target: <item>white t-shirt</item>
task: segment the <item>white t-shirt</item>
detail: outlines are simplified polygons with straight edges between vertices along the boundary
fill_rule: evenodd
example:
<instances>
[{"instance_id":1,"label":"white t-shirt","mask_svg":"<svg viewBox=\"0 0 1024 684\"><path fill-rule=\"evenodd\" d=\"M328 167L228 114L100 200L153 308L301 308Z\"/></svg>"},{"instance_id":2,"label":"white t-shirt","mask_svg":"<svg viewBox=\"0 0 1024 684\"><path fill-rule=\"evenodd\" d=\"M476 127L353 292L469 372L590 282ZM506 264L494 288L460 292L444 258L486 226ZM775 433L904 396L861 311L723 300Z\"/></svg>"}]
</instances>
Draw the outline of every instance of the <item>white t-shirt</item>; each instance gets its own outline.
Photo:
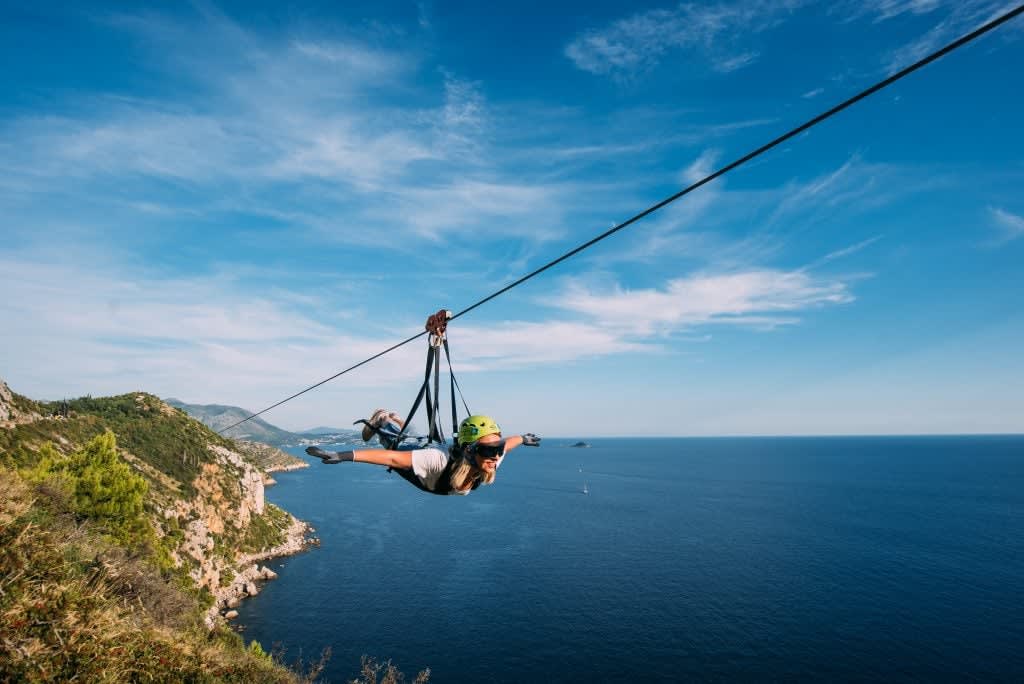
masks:
<instances>
[{"instance_id":1,"label":"white t-shirt","mask_svg":"<svg viewBox=\"0 0 1024 684\"><path fill-rule=\"evenodd\" d=\"M423 448L411 451L413 471L428 489L434 490L442 473L447 465L451 457L448 451L433 447ZM453 494L465 495L472 491L470 487L463 491L452 490ZM499 468L503 457L497 460Z\"/></svg>"}]
</instances>

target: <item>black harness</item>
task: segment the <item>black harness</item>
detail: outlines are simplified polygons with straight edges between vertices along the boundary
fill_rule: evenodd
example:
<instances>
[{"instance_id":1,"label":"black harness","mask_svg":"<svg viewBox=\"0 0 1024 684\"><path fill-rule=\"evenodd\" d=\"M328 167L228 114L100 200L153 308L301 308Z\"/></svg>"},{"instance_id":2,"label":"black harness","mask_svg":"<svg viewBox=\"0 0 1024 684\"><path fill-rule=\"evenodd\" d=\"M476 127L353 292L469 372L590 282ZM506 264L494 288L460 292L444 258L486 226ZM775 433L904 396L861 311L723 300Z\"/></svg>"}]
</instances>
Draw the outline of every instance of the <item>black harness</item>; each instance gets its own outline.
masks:
<instances>
[{"instance_id":1,"label":"black harness","mask_svg":"<svg viewBox=\"0 0 1024 684\"><path fill-rule=\"evenodd\" d=\"M411 469L388 468L388 471L395 473L424 492L437 495L447 495L460 494L453 487L451 481L452 473L462 457L449 450L449 460L439 476L434 489L429 489ZM477 489L481 483L479 479L475 479L470 487L470 491Z\"/></svg>"},{"instance_id":2,"label":"black harness","mask_svg":"<svg viewBox=\"0 0 1024 684\"><path fill-rule=\"evenodd\" d=\"M457 444L458 424L456 398L457 383L452 368L449 348L444 325L451 314L442 310L429 319L427 328L431 335L427 355L424 379L402 428L397 436L392 437L364 420L355 421L368 426L378 437L387 449L396 449L406 438L406 432L417 410L424 399L428 422L428 443L425 448L438 448L448 453L449 461L439 476L434 490L429 489L411 469L389 467L387 471L395 473L421 490L435 495L448 495L456 493L451 484L451 474L464 457ZM448 365L450 380L452 423L452 435L457 445L449 447L442 432L439 419L440 371L440 352L443 347ZM477 489L481 483L477 478L470 487L470 491ZM459 395L469 415L470 411L459 387Z\"/></svg>"}]
</instances>

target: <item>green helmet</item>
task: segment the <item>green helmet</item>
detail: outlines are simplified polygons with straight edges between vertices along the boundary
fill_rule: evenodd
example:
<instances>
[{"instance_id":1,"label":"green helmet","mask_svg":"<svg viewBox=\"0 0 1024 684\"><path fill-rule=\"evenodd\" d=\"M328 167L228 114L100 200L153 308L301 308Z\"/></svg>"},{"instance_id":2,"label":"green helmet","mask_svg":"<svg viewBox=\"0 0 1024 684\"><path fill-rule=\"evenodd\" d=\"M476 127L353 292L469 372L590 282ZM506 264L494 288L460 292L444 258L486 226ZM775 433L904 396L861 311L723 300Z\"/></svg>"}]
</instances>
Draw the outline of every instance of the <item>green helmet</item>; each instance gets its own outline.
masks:
<instances>
[{"instance_id":1,"label":"green helmet","mask_svg":"<svg viewBox=\"0 0 1024 684\"><path fill-rule=\"evenodd\" d=\"M482 415L474 415L468 417L461 422L458 433L458 441L460 445L465 445L473 443L486 435L495 434L500 434L501 430L494 420L488 416Z\"/></svg>"}]
</instances>

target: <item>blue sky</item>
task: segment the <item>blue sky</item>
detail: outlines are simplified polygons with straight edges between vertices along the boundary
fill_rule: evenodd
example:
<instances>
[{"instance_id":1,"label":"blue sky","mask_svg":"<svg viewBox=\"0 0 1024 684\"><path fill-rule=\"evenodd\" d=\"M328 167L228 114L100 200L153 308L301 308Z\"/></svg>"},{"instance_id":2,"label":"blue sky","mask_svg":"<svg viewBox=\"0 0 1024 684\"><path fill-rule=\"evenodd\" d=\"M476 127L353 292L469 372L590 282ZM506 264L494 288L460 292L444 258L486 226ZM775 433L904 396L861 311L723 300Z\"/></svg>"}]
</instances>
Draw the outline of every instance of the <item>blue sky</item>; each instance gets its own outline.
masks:
<instances>
[{"instance_id":1,"label":"blue sky","mask_svg":"<svg viewBox=\"0 0 1024 684\"><path fill-rule=\"evenodd\" d=\"M1013 5L985 0L870 0L854 2L767 1L709 3L453 4L438 2L264 3L4 3L0 15L0 375L15 391L43 399L143 390L192 402L263 408L411 335L438 308L458 310ZM471 409L493 414L509 432L533 431L550 436L1024 432L1024 191L1024 20L1020 19L453 323L450 343ZM406 410L417 387L425 345L417 342L266 414L268 421L290 429L347 424L380 405Z\"/></svg>"}]
</instances>

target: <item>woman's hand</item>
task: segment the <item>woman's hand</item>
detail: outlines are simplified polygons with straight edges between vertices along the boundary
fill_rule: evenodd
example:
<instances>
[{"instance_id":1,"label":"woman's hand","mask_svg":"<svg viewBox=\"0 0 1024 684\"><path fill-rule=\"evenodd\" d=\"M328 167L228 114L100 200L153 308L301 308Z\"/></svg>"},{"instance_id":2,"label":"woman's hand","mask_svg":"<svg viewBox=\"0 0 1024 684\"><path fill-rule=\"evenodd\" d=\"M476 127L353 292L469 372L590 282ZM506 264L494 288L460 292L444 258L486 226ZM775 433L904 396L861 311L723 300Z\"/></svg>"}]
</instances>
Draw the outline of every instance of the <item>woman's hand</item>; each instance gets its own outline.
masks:
<instances>
[{"instance_id":1,"label":"woman's hand","mask_svg":"<svg viewBox=\"0 0 1024 684\"><path fill-rule=\"evenodd\" d=\"M314 446L311 446L306 449L306 454L320 458L324 464L334 464L342 462L350 462L354 460L354 451L330 452Z\"/></svg>"}]
</instances>

